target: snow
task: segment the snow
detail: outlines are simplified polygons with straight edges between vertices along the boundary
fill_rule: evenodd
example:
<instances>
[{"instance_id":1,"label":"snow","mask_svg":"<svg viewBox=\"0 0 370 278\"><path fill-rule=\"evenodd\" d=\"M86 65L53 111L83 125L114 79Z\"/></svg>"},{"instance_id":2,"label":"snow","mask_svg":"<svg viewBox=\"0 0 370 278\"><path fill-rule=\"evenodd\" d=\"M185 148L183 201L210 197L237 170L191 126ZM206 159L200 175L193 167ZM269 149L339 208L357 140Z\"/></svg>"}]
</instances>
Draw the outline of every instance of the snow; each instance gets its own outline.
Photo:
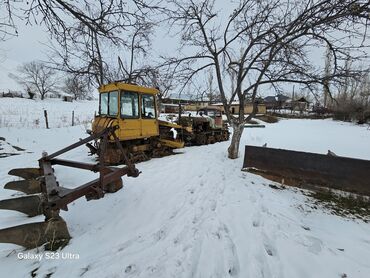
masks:
<instances>
[{"instance_id":1,"label":"snow","mask_svg":"<svg viewBox=\"0 0 370 278\"><path fill-rule=\"evenodd\" d=\"M0 244L0 263L1 275L5 277L27 277L33 271L41 278L52 272L52 277L258 277L340 277L345 274L349 277L368 278L370 271L370 224L333 215L322 208L315 210L311 208L312 200L296 189L275 190L268 186L272 182L254 174L242 172L243 148L237 160L227 160L228 141L211 145L185 148L178 151L179 154L152 160L137 164L137 168L142 172L138 178L124 177L124 188L116 193L106 195L103 199L87 202L82 198L69 205L69 211L60 213L68 225L72 238L68 246L59 252L59 259L50 259L50 253L39 250L43 259L17 259L22 254L37 255L37 250L24 251L21 247L9 244ZM324 153L329 149L340 155L370 159L370 130L364 127L327 120L281 120L275 124L266 124L266 128L246 129L243 135L241 146L248 144L273 147ZM0 135L9 143L27 150L21 154L0 159L0 183L4 184L14 178L6 174L11 168L37 166L37 161L42 151L52 152L85 136L85 125L49 129L34 129L26 124L24 129L13 127L0 128ZM94 178L96 174L80 170L57 167L55 171L60 184L67 187L74 187ZM11 211L0 211L0 228L38 221L42 221L42 217L29 218L20 213ZM83 147L66 154L65 158L93 163L94 158L89 156ZM0 189L0 199L8 198L16 192ZM69 111L70 107L66 104L58 108Z\"/></svg>"},{"instance_id":2,"label":"snow","mask_svg":"<svg viewBox=\"0 0 370 278\"><path fill-rule=\"evenodd\" d=\"M161 113L158 118L159 118L159 120L170 122L174 123L178 121L178 113ZM198 112L194 111L184 111L181 115L182 118L186 118L190 116L190 117L195 118L207 118L212 119L212 118L208 116L203 114L201 116Z\"/></svg>"},{"instance_id":3,"label":"snow","mask_svg":"<svg viewBox=\"0 0 370 278\"><path fill-rule=\"evenodd\" d=\"M84 101L64 102L60 99L49 99L41 100L39 99L31 100L23 98L0 98L0 127L35 128L45 128L44 110L47 110L49 127L54 128L66 127L72 125L72 113L74 110L74 124L86 124L92 121L95 112L98 108L98 101Z\"/></svg>"},{"instance_id":4,"label":"snow","mask_svg":"<svg viewBox=\"0 0 370 278\"><path fill-rule=\"evenodd\" d=\"M368 125L359 126L354 124L330 120L332 119L318 120L280 119L278 124L269 124L267 128L250 131L246 130L245 138L244 142L252 145L261 146L267 142L267 147L278 148L300 151L313 152L326 154L329 149L340 156L344 156L370 160L370 146L369 142L370 136L370 130Z\"/></svg>"}]
</instances>

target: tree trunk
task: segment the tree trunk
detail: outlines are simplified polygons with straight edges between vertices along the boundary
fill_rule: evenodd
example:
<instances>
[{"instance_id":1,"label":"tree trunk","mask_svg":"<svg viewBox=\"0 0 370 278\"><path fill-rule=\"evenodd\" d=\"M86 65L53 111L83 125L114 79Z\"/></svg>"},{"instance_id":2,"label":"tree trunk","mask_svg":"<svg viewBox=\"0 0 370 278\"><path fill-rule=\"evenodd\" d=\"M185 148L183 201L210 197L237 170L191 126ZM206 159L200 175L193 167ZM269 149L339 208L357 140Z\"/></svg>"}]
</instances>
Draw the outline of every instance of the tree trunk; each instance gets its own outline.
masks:
<instances>
[{"instance_id":1,"label":"tree trunk","mask_svg":"<svg viewBox=\"0 0 370 278\"><path fill-rule=\"evenodd\" d=\"M242 124L233 124L233 131L231 143L228 149L228 156L230 159L234 159L238 158L239 151L239 147L240 141L244 128L244 123Z\"/></svg>"}]
</instances>

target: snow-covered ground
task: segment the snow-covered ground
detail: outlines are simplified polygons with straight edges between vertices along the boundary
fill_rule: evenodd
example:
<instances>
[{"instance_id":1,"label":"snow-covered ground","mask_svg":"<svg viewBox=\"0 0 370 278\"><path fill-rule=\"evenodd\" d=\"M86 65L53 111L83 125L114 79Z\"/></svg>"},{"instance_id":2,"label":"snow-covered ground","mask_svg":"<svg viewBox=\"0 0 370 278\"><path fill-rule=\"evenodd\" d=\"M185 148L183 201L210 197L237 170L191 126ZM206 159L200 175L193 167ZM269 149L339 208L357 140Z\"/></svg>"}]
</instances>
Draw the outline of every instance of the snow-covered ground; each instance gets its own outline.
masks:
<instances>
[{"instance_id":1,"label":"snow-covered ground","mask_svg":"<svg viewBox=\"0 0 370 278\"><path fill-rule=\"evenodd\" d=\"M59 252L59 259L48 259L45 252L39 251L44 256L40 261L36 259L19 259L20 254L36 254L37 250L26 251L16 245L0 244L0 272L2 277L29 277L32 271L36 277L218 277L268 277L349 277L370 278L370 223L334 216L324 209L311 209L312 200L293 188L277 190L270 187L271 182L259 176L241 171L243 156L242 148L240 159L227 160L228 141L207 146L191 147L180 150L180 154L152 160L138 164L137 168L143 173L137 178L124 178L124 189L114 194L107 194L103 199L87 202L82 198L71 204L68 211L60 213L68 225L72 238L69 245ZM266 124L266 128L245 129L241 145L247 144L260 145L324 153L329 149L340 155L370 159L370 132L367 128L328 120L283 120L275 124ZM25 149L20 155L0 158L0 183L4 184L14 179L6 174L11 168L37 166L37 160L43 150L51 152L85 136L84 125L47 130L35 129L0 128L0 135L9 143ZM78 170L57 167L55 172L62 186L73 187L94 178L95 174ZM29 218L19 213L10 211L0 211L0 228L31 222L42 221L43 217ZM66 158L92 162L94 158L87 156L87 149L81 148L65 155ZM0 188L0 199L9 198L14 192Z\"/></svg>"},{"instance_id":2,"label":"snow-covered ground","mask_svg":"<svg viewBox=\"0 0 370 278\"><path fill-rule=\"evenodd\" d=\"M0 127L35 128L45 128L45 123L44 110L47 111L49 126L51 128L57 128L71 126L72 124L72 113L74 110L74 122L76 125L81 124L86 124L92 121L94 114L94 112L98 110L98 101L84 101L64 102L59 99L50 99L48 98L44 100L37 99L35 100L31 100L23 98L0 98Z\"/></svg>"}]
</instances>

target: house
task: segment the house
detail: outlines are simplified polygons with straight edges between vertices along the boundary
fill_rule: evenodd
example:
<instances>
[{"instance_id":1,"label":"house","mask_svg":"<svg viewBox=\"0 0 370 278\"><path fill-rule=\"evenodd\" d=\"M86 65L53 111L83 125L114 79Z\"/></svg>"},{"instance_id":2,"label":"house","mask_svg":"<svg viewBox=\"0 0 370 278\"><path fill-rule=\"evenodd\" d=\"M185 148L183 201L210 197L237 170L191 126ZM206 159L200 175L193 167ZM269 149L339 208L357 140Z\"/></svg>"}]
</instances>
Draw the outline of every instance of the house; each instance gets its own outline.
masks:
<instances>
[{"instance_id":1,"label":"house","mask_svg":"<svg viewBox=\"0 0 370 278\"><path fill-rule=\"evenodd\" d=\"M49 97L53 98L53 97L62 99L64 101L69 102L73 102L74 98L72 95L61 91L57 91L59 92L55 92L51 93Z\"/></svg>"},{"instance_id":2,"label":"house","mask_svg":"<svg viewBox=\"0 0 370 278\"><path fill-rule=\"evenodd\" d=\"M264 103L258 103L257 101L256 106L257 104L257 109L256 114L266 114L266 107ZM232 114L239 114L239 102L235 101L230 106L230 110ZM252 113L253 109L253 105L251 102L247 102L244 107L244 114L248 114ZM212 106L216 106L220 108L224 114L224 110L225 111L222 103L214 103L216 104L212 104Z\"/></svg>"},{"instance_id":3,"label":"house","mask_svg":"<svg viewBox=\"0 0 370 278\"><path fill-rule=\"evenodd\" d=\"M302 97L297 100L292 101L292 109L295 110L300 111L304 111L308 109L309 107L309 103L310 105L309 101L306 100L306 98Z\"/></svg>"},{"instance_id":4,"label":"house","mask_svg":"<svg viewBox=\"0 0 370 278\"><path fill-rule=\"evenodd\" d=\"M199 99L197 96L188 94L177 94L173 93L167 97L162 99L161 102L161 106L165 110L169 111L170 110L174 110L174 109L178 112L179 106L181 103L182 110L187 111L197 111L201 108L205 107L209 105L209 100L206 98ZM168 113L174 113L172 112L165 112ZM178 106L175 109L174 106Z\"/></svg>"},{"instance_id":5,"label":"house","mask_svg":"<svg viewBox=\"0 0 370 278\"><path fill-rule=\"evenodd\" d=\"M62 97L63 101L68 102L73 102L73 97L69 95L66 95Z\"/></svg>"},{"instance_id":6,"label":"house","mask_svg":"<svg viewBox=\"0 0 370 278\"><path fill-rule=\"evenodd\" d=\"M277 101L275 96L268 96L264 98L264 102L265 104L267 109L275 109L273 108L277 107Z\"/></svg>"},{"instance_id":7,"label":"house","mask_svg":"<svg viewBox=\"0 0 370 278\"><path fill-rule=\"evenodd\" d=\"M160 112L163 113L178 113L179 111L179 106L178 104L162 103L160 105Z\"/></svg>"},{"instance_id":8,"label":"house","mask_svg":"<svg viewBox=\"0 0 370 278\"><path fill-rule=\"evenodd\" d=\"M291 109L291 102L289 101L290 99L289 97L282 94L279 94L275 96L268 96L263 99L266 109Z\"/></svg>"},{"instance_id":9,"label":"house","mask_svg":"<svg viewBox=\"0 0 370 278\"><path fill-rule=\"evenodd\" d=\"M23 98L24 96L22 92L21 91L9 90L8 91L8 92L3 91L2 90L1 97L18 98Z\"/></svg>"},{"instance_id":10,"label":"house","mask_svg":"<svg viewBox=\"0 0 370 278\"><path fill-rule=\"evenodd\" d=\"M209 106L219 107L222 111L224 113L223 103L219 102L214 103L209 100L208 97L202 97L201 99L195 95L183 94L172 94L167 97L161 100L161 111L177 111L175 112L163 112L166 113L178 113L179 109L178 106L181 104L182 111L197 111L202 108ZM255 102L257 105L257 114L266 114L266 107L261 98L256 98ZM239 114L239 102L233 102L231 106L230 105L230 110L232 114ZM248 101L244 108L244 113L248 114L252 113L253 109L253 104Z\"/></svg>"}]
</instances>

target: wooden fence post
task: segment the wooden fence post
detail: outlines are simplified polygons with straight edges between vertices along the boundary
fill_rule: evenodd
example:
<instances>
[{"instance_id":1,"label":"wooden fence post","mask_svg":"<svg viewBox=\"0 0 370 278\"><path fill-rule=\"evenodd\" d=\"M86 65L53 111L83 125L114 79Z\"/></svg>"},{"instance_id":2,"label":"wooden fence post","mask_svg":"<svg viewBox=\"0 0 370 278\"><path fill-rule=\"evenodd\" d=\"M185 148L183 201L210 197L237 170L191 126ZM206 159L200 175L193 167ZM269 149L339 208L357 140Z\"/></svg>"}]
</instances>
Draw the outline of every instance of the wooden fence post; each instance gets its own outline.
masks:
<instances>
[{"instance_id":1,"label":"wooden fence post","mask_svg":"<svg viewBox=\"0 0 370 278\"><path fill-rule=\"evenodd\" d=\"M72 111L72 126L74 126L74 111Z\"/></svg>"},{"instance_id":2,"label":"wooden fence post","mask_svg":"<svg viewBox=\"0 0 370 278\"><path fill-rule=\"evenodd\" d=\"M49 129L49 125L48 120L47 110L44 110L45 124L46 122L46 128Z\"/></svg>"}]
</instances>

